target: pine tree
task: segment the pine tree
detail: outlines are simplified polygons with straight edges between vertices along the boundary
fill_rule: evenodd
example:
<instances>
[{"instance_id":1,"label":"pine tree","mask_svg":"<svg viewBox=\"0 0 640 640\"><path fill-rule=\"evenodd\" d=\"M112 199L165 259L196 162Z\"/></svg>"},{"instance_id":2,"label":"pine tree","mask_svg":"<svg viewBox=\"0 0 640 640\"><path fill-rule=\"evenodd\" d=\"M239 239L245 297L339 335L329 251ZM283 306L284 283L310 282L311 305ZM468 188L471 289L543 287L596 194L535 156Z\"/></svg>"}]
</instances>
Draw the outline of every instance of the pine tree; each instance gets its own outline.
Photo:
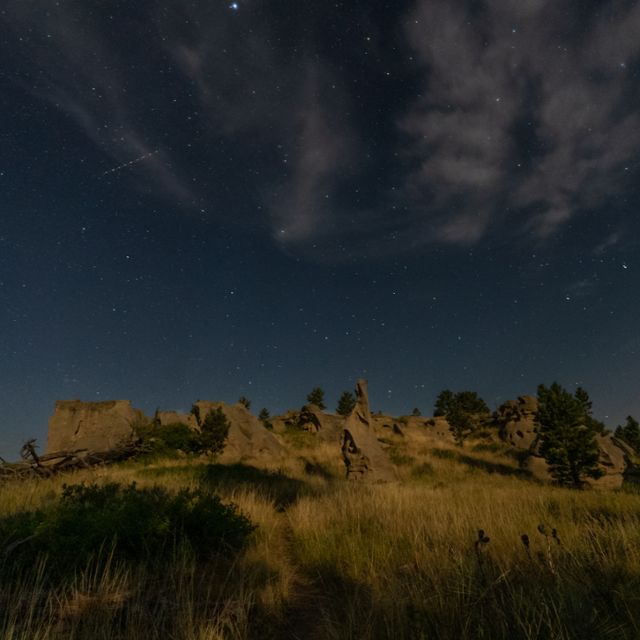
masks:
<instances>
[{"instance_id":1,"label":"pine tree","mask_svg":"<svg viewBox=\"0 0 640 640\"><path fill-rule=\"evenodd\" d=\"M222 409L219 407L214 410L209 411L202 423L200 437L202 449L216 455L224 449L230 428L230 424Z\"/></svg>"},{"instance_id":2,"label":"pine tree","mask_svg":"<svg viewBox=\"0 0 640 640\"><path fill-rule=\"evenodd\" d=\"M241 396L238 400L238 403L242 405L248 410L249 410L251 405L251 401L247 398L245 396Z\"/></svg>"},{"instance_id":3,"label":"pine tree","mask_svg":"<svg viewBox=\"0 0 640 640\"><path fill-rule=\"evenodd\" d=\"M352 393L348 391L346 391L340 396L336 410L337 413L342 416L346 416L350 415L356 403L356 399Z\"/></svg>"},{"instance_id":4,"label":"pine tree","mask_svg":"<svg viewBox=\"0 0 640 640\"><path fill-rule=\"evenodd\" d=\"M462 446L465 438L475 430L476 424L473 416L465 411L459 406L453 406L446 415L446 418L455 441L458 446Z\"/></svg>"},{"instance_id":5,"label":"pine tree","mask_svg":"<svg viewBox=\"0 0 640 640\"><path fill-rule=\"evenodd\" d=\"M420 409L416 407L412 410L412 416L413 416L417 417L421 415Z\"/></svg>"},{"instance_id":6,"label":"pine tree","mask_svg":"<svg viewBox=\"0 0 640 640\"><path fill-rule=\"evenodd\" d=\"M538 386L538 408L536 420L541 438L540 452L549 466L551 475L562 485L577 487L582 486L584 479L601 477L603 473L598 464L599 449L595 436L597 431L587 412L590 411L590 402L586 402L583 392L572 395L557 383L553 383L549 389L543 385Z\"/></svg>"},{"instance_id":7,"label":"pine tree","mask_svg":"<svg viewBox=\"0 0 640 640\"><path fill-rule=\"evenodd\" d=\"M637 453L640 453L640 423L631 416L627 416L625 425L617 427L614 434L616 438L618 438L622 440L632 447Z\"/></svg>"},{"instance_id":8,"label":"pine tree","mask_svg":"<svg viewBox=\"0 0 640 640\"><path fill-rule=\"evenodd\" d=\"M258 416L259 420L262 422L264 427L270 430L273 430L273 425L270 421L270 413L267 408L263 408L260 412Z\"/></svg>"},{"instance_id":9,"label":"pine tree","mask_svg":"<svg viewBox=\"0 0 640 640\"><path fill-rule=\"evenodd\" d=\"M318 406L321 410L325 410L326 406L324 402L324 390L319 387L316 387L308 394L307 398L307 402L314 405Z\"/></svg>"},{"instance_id":10,"label":"pine tree","mask_svg":"<svg viewBox=\"0 0 640 640\"><path fill-rule=\"evenodd\" d=\"M451 407L454 397L453 391L446 389L441 391L436 400L434 411L434 416L445 416Z\"/></svg>"}]
</instances>

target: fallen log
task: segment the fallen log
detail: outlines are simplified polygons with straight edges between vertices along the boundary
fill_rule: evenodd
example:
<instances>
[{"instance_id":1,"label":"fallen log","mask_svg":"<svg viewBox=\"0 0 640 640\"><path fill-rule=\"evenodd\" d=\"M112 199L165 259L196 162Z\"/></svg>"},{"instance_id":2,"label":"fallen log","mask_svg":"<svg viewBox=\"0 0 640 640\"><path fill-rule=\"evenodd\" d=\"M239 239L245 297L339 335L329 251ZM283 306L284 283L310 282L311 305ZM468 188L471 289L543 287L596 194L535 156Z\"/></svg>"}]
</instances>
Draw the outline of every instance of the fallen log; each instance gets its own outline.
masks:
<instances>
[{"instance_id":1,"label":"fallen log","mask_svg":"<svg viewBox=\"0 0 640 640\"><path fill-rule=\"evenodd\" d=\"M25 442L21 450L22 462L10 463L0 459L0 482L15 480L24 480L32 478L43 478L50 477L59 473L105 465L126 460L146 452L148 449L139 441L126 442L108 451L92 451L84 449L54 452L40 456L36 453L36 444L34 439Z\"/></svg>"}]
</instances>

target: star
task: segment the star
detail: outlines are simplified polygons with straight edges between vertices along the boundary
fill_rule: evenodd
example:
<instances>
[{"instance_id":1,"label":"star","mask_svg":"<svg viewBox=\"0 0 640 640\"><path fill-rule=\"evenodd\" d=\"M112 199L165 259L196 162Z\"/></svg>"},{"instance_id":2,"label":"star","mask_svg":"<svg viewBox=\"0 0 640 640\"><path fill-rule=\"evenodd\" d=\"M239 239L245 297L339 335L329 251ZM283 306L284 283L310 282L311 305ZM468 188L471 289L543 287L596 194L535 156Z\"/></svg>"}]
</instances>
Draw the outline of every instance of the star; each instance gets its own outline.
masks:
<instances>
[{"instance_id":1,"label":"star","mask_svg":"<svg viewBox=\"0 0 640 640\"><path fill-rule=\"evenodd\" d=\"M232 2L229 6L230 9L234 11L238 11L239 9L239 3L235 2Z\"/></svg>"}]
</instances>

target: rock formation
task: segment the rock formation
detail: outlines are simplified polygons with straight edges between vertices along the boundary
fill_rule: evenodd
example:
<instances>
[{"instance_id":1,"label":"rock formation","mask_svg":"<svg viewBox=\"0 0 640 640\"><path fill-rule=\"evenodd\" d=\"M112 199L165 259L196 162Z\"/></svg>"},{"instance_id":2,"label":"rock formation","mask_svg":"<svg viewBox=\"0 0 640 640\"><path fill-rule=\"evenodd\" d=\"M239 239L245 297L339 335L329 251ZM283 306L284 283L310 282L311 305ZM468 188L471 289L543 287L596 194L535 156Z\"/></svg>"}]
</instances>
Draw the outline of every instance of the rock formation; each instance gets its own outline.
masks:
<instances>
[{"instance_id":1,"label":"rock formation","mask_svg":"<svg viewBox=\"0 0 640 640\"><path fill-rule=\"evenodd\" d=\"M85 402L78 400L57 401L53 414L49 420L47 448L48 453L65 450L87 449L98 452L113 449L132 439L135 423L146 420L142 412L132 407L130 401L123 400L99 402Z\"/></svg>"},{"instance_id":2,"label":"rock formation","mask_svg":"<svg viewBox=\"0 0 640 640\"><path fill-rule=\"evenodd\" d=\"M534 451L537 445L538 437L535 424L535 415L538 407L537 398L533 396L523 395L514 400L509 400L499 407L496 413L495 418L499 425L501 437L510 444L521 450Z\"/></svg>"},{"instance_id":3,"label":"rock formation","mask_svg":"<svg viewBox=\"0 0 640 640\"><path fill-rule=\"evenodd\" d=\"M221 402L199 401L194 404L194 411L199 426L210 411L221 408L230 424L229 434L225 448L219 458L220 462L234 462L249 459L277 460L286 455L286 450L275 435L265 428L261 421L240 403L231 405Z\"/></svg>"},{"instance_id":4,"label":"rock formation","mask_svg":"<svg viewBox=\"0 0 640 640\"><path fill-rule=\"evenodd\" d=\"M371 421L367 390L367 381L359 380L356 386L356 405L346 420L342 435L341 447L343 459L347 470L347 479L352 480L364 480L376 482L383 481L392 481L396 479L396 474L393 466L377 440Z\"/></svg>"},{"instance_id":5,"label":"rock formation","mask_svg":"<svg viewBox=\"0 0 640 640\"><path fill-rule=\"evenodd\" d=\"M494 417L500 429L500 436L507 442L523 452L522 466L540 480L552 480L546 463L539 453L540 442L535 423L535 416L538 406L537 397L524 395L506 402L500 406ZM604 474L600 479L587 479L588 486L609 489L618 488L625 482L625 477L633 467L632 458L633 454L632 450L610 434L596 436L600 452L599 462Z\"/></svg>"},{"instance_id":6,"label":"rock formation","mask_svg":"<svg viewBox=\"0 0 640 640\"><path fill-rule=\"evenodd\" d=\"M323 412L317 405L311 404L307 404L298 411L289 411L282 416L273 418L273 423L277 430L281 431L287 428L299 428L317 435L318 439L327 442L335 442L339 440L341 436L345 421L344 417Z\"/></svg>"}]
</instances>

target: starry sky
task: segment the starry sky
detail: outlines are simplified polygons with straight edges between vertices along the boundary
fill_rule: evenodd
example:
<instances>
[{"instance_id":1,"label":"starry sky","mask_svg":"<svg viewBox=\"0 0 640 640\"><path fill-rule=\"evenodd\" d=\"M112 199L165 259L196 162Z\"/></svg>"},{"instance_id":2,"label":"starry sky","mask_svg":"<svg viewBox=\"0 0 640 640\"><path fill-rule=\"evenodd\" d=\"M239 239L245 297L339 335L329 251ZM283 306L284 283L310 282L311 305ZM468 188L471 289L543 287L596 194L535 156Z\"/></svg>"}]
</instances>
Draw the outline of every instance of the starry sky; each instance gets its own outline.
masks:
<instances>
[{"instance_id":1,"label":"starry sky","mask_svg":"<svg viewBox=\"0 0 640 640\"><path fill-rule=\"evenodd\" d=\"M445 0L314 2L287 0L106 0L3 0L0 15L0 455L14 459L25 437L37 437L44 447L47 420L56 399L128 399L151 415L156 407L186 409L198 398L235 402L241 394L274 413L301 406L312 386L324 387L330 409L360 375L369 379L372 409L401 414L418 407L427 415L441 388L478 390L490 407L555 380L573 390L578 384L590 391L596 416L611 426L640 411L640 2L625 0Z\"/></svg>"}]
</instances>

